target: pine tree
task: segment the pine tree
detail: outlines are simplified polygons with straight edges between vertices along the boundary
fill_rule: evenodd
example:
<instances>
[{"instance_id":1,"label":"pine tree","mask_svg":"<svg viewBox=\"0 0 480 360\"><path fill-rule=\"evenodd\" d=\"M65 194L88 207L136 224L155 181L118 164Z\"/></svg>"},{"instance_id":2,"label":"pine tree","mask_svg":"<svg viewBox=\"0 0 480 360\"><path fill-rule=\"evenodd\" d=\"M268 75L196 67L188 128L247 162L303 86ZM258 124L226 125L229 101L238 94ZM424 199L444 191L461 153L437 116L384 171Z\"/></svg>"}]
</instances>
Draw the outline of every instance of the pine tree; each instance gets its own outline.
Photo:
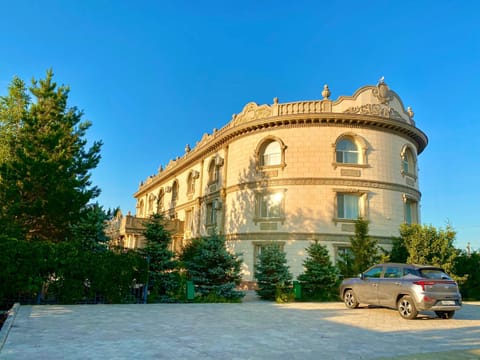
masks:
<instances>
[{"instance_id":1,"label":"pine tree","mask_svg":"<svg viewBox=\"0 0 480 360\"><path fill-rule=\"evenodd\" d=\"M99 164L101 143L96 141L87 149L86 131L91 126L90 122L81 122L82 112L67 105L69 88L65 86L58 86L53 80L53 72L49 70L44 80L34 81L29 90L36 102L31 102L20 80L14 79L7 97L2 98L1 117L2 131L8 131L8 146L3 148L4 157L0 164L0 225L8 235L29 240L48 240L56 242L71 239L73 225L80 220L82 211L90 201L99 194L99 189L91 184L89 172Z\"/></svg>"},{"instance_id":2,"label":"pine tree","mask_svg":"<svg viewBox=\"0 0 480 360\"><path fill-rule=\"evenodd\" d=\"M305 299L320 300L330 300L337 297L338 271L336 267L332 264L327 248L316 241L310 245L306 250L308 255L303 264L305 271L298 278L302 285L302 293Z\"/></svg>"},{"instance_id":3,"label":"pine tree","mask_svg":"<svg viewBox=\"0 0 480 360\"><path fill-rule=\"evenodd\" d=\"M186 246L181 256L181 260L187 272L188 278L193 281L197 292L207 301L237 301L244 296L243 292L235 290L240 283L241 279L241 267L242 261L237 254L233 254L226 248L225 239L216 233L208 237L196 239Z\"/></svg>"},{"instance_id":4,"label":"pine tree","mask_svg":"<svg viewBox=\"0 0 480 360\"><path fill-rule=\"evenodd\" d=\"M270 244L263 247L259 256L255 271L255 277L257 281L258 288L257 293L262 299L269 300L274 300L281 301L287 293L291 292L292 280L292 275L289 270L285 253L278 244Z\"/></svg>"},{"instance_id":5,"label":"pine tree","mask_svg":"<svg viewBox=\"0 0 480 360\"><path fill-rule=\"evenodd\" d=\"M171 234L164 228L162 215L154 214L149 218L145 224L145 229L143 233L146 239L146 246L139 251L147 260L149 268L148 277L150 292L150 299L153 301L167 302L174 301L179 285L179 276L176 270L178 264L174 252L170 250L170 245L172 241Z\"/></svg>"},{"instance_id":6,"label":"pine tree","mask_svg":"<svg viewBox=\"0 0 480 360\"><path fill-rule=\"evenodd\" d=\"M16 143L16 136L26 114L28 104L30 103L30 98L26 92L25 83L17 77L14 77L8 89L8 95L4 97L0 97L0 164L12 159L13 154Z\"/></svg>"}]
</instances>

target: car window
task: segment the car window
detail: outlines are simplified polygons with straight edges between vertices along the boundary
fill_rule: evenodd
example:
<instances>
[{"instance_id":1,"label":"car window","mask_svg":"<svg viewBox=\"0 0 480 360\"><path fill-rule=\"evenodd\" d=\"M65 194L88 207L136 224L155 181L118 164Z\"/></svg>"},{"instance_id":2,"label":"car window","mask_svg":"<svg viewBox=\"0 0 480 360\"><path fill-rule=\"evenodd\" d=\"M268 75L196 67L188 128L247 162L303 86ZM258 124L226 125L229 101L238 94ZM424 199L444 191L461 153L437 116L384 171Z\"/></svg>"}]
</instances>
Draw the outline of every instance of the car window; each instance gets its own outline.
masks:
<instances>
[{"instance_id":1,"label":"car window","mask_svg":"<svg viewBox=\"0 0 480 360\"><path fill-rule=\"evenodd\" d=\"M420 272L422 276L423 277L431 279L442 279L449 280L451 279L446 273L439 269L421 269Z\"/></svg>"},{"instance_id":2,"label":"car window","mask_svg":"<svg viewBox=\"0 0 480 360\"><path fill-rule=\"evenodd\" d=\"M382 267L380 266L376 267L375 267L369 270L363 274L364 276L364 278L380 278L382 271Z\"/></svg>"},{"instance_id":3,"label":"car window","mask_svg":"<svg viewBox=\"0 0 480 360\"><path fill-rule=\"evenodd\" d=\"M387 267L384 274L384 278L399 278L403 276L403 272L401 268L399 267Z\"/></svg>"}]
</instances>

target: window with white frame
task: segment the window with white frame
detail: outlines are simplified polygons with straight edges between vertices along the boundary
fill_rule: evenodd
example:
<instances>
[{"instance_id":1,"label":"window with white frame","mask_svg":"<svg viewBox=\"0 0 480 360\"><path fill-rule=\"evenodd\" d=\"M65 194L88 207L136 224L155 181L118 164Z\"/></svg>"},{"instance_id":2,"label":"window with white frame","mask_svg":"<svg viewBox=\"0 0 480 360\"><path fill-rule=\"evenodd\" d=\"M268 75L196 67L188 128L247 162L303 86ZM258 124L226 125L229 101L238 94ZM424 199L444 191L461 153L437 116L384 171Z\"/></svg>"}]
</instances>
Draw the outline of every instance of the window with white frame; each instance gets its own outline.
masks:
<instances>
[{"instance_id":1,"label":"window with white frame","mask_svg":"<svg viewBox=\"0 0 480 360\"><path fill-rule=\"evenodd\" d=\"M350 219L354 220L358 219L360 214L359 207L360 198L358 194L342 193L337 193L337 218L342 219Z\"/></svg>"},{"instance_id":2,"label":"window with white frame","mask_svg":"<svg viewBox=\"0 0 480 360\"><path fill-rule=\"evenodd\" d=\"M276 137L269 136L261 141L258 145L255 151L258 162L258 167L274 167L285 167L285 151L286 147L283 143L282 140Z\"/></svg>"},{"instance_id":3,"label":"window with white frame","mask_svg":"<svg viewBox=\"0 0 480 360\"><path fill-rule=\"evenodd\" d=\"M281 163L281 146L279 142L275 141L270 141L264 148L264 149L261 155L261 165L265 166L269 166L280 165Z\"/></svg>"},{"instance_id":4,"label":"window with white frame","mask_svg":"<svg viewBox=\"0 0 480 360\"><path fill-rule=\"evenodd\" d=\"M283 212L284 204L284 191L283 191L257 193L257 210L256 217L262 219L279 219L283 218L284 210Z\"/></svg>"},{"instance_id":5,"label":"window with white frame","mask_svg":"<svg viewBox=\"0 0 480 360\"><path fill-rule=\"evenodd\" d=\"M349 137L345 137L338 141L336 145L336 163L356 164L360 163L359 149L353 138Z\"/></svg>"},{"instance_id":6,"label":"window with white frame","mask_svg":"<svg viewBox=\"0 0 480 360\"><path fill-rule=\"evenodd\" d=\"M362 194L358 193L346 193L338 192L336 195L336 218L342 220L356 220L362 216L361 206L362 204L361 198Z\"/></svg>"}]
</instances>

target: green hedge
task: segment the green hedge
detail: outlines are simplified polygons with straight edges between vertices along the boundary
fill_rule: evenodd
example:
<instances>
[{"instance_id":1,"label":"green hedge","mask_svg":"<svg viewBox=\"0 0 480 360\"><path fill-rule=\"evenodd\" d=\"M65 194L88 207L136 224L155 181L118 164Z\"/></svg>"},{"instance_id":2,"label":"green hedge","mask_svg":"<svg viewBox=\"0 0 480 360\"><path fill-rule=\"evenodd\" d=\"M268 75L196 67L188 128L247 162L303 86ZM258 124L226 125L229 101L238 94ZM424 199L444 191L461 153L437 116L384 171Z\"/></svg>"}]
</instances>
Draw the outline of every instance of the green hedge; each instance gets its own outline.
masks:
<instances>
[{"instance_id":1,"label":"green hedge","mask_svg":"<svg viewBox=\"0 0 480 360\"><path fill-rule=\"evenodd\" d=\"M64 242L56 244L48 242L30 242L22 240L0 237L0 284L0 308L8 308L13 301L21 301L27 299L31 302L36 302L39 296L45 301L52 301L65 304L96 302L115 303L131 302L131 290L134 282L143 283L146 279L146 273L147 267L144 258L135 252L95 251L82 248L81 244L74 242Z\"/></svg>"}]
</instances>

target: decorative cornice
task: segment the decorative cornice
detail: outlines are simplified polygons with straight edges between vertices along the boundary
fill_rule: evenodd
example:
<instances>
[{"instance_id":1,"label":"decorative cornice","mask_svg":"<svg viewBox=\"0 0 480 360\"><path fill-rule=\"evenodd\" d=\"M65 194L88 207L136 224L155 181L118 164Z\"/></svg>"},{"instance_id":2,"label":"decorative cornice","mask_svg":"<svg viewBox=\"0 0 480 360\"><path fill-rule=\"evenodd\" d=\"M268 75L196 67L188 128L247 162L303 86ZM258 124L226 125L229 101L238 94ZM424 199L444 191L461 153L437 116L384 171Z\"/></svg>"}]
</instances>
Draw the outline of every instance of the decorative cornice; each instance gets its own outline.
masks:
<instances>
[{"instance_id":1,"label":"decorative cornice","mask_svg":"<svg viewBox=\"0 0 480 360\"><path fill-rule=\"evenodd\" d=\"M197 162L209 156L228 144L239 138L246 136L254 132L267 131L276 128L287 128L310 127L336 126L350 128L364 128L378 130L392 133L404 137L412 142L416 145L418 154L422 153L428 142L428 138L422 131L413 126L403 122L371 115L340 113L324 113L320 114L301 114L278 116L247 122L234 127L227 126L209 136L208 140L202 144L197 146L182 158L176 160L160 173L154 176L149 178L147 182L141 185L139 189L134 195L136 198L161 182L165 182L174 179L178 172L190 167Z\"/></svg>"},{"instance_id":2,"label":"decorative cornice","mask_svg":"<svg viewBox=\"0 0 480 360\"><path fill-rule=\"evenodd\" d=\"M250 232L246 233L242 233L228 234L224 235L227 241L252 241L258 243L258 241L279 242L292 241L316 241L327 242L340 245L343 244L350 244L350 240L351 234L341 234L319 233L274 232L269 233L267 232ZM379 244L383 245L392 244L392 237L387 237L377 236L371 235L371 238L377 240Z\"/></svg>"},{"instance_id":3,"label":"decorative cornice","mask_svg":"<svg viewBox=\"0 0 480 360\"><path fill-rule=\"evenodd\" d=\"M354 179L330 178L299 178L277 179L265 179L238 184L231 186L226 189L227 194L240 191L246 188L252 190L263 188L272 187L299 186L336 186L349 188L378 189L400 192L412 195L419 199L421 198L421 193L416 189L403 185L368 180Z\"/></svg>"}]
</instances>

